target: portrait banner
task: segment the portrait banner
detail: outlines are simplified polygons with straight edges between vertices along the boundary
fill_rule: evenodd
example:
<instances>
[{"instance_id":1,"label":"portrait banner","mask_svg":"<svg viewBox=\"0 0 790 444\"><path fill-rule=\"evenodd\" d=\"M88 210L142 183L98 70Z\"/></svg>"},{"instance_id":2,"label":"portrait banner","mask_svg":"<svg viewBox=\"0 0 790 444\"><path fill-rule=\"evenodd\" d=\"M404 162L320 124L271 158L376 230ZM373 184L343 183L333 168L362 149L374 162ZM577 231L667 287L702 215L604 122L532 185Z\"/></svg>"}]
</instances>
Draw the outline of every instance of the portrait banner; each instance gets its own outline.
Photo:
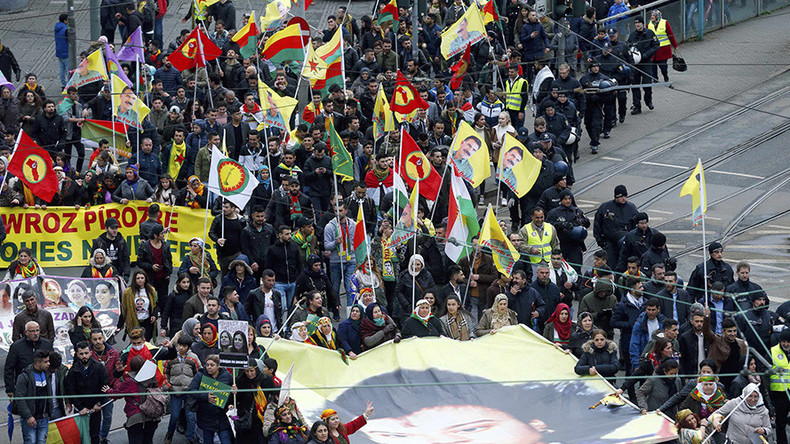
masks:
<instances>
[{"instance_id":1,"label":"portrait banner","mask_svg":"<svg viewBox=\"0 0 790 444\"><path fill-rule=\"evenodd\" d=\"M10 347L14 316L25 309L22 296L28 291L33 291L36 295L38 307L52 314L55 333L53 345L62 355L64 364L71 365L74 358L74 349L69 332L76 324L75 317L80 308L84 306L91 308L106 338L114 334L120 315L120 295L122 290L117 280L112 278L81 278L42 275L25 279L0 282L0 348L7 350Z\"/></svg>"},{"instance_id":2,"label":"portrait banner","mask_svg":"<svg viewBox=\"0 0 790 444\"><path fill-rule=\"evenodd\" d=\"M218 344L220 351L219 355L221 367L237 368L246 368L248 363L247 344L248 326L248 322L244 321L226 320L220 319L218 322Z\"/></svg>"},{"instance_id":3,"label":"portrait banner","mask_svg":"<svg viewBox=\"0 0 790 444\"><path fill-rule=\"evenodd\" d=\"M505 444L556 443L597 444L666 442L676 438L676 432L671 421L661 414L640 415L635 406L589 408L616 390L601 376L577 376L573 370L578 359L557 349L549 341L522 325L500 328L495 335L486 335L474 341L456 341L449 338L409 338L396 344L390 341L362 353L347 364L332 358L336 351L293 341L278 340L267 353L279 362L279 377L284 378L283 370L295 363L290 392L305 417L317 418L327 408L336 410L342 420L347 421L364 412L368 401L374 401L375 412L354 435L354 443L377 443L396 444L436 442L472 442ZM271 339L259 338L261 346L269 345Z\"/></svg>"},{"instance_id":4,"label":"portrait banner","mask_svg":"<svg viewBox=\"0 0 790 444\"><path fill-rule=\"evenodd\" d=\"M472 45L484 39L486 34L485 26L479 9L476 3L473 3L467 10L460 19L448 27L441 35L441 43L440 47L442 55L448 60L452 57L465 51L468 45Z\"/></svg>"},{"instance_id":5,"label":"portrait banner","mask_svg":"<svg viewBox=\"0 0 790 444\"><path fill-rule=\"evenodd\" d=\"M455 171L474 187L480 186L486 178L491 175L489 147L482 136L478 133L465 121L461 121L449 151L448 156L448 160L453 163Z\"/></svg>"},{"instance_id":6,"label":"portrait banner","mask_svg":"<svg viewBox=\"0 0 790 444\"><path fill-rule=\"evenodd\" d=\"M127 204L109 204L87 207L76 210L72 207L49 207L45 210L14 208L3 208L0 212L0 218L4 224L7 236L0 249L0 267L7 267L17 256L22 247L30 248L37 263L46 270L55 267L75 267L88 265L91 253L93 240L105 232L105 221L112 217L119 221L119 233L126 239L132 262L136 261L139 244L139 224L146 220L149 204L143 201L132 201ZM189 240L193 237L208 238L203 231L205 210L177 206L174 211L168 206L160 205L160 223L170 230L167 239L177 267L184 256L190 251ZM214 250L215 244L209 240L206 246L207 250Z\"/></svg>"}]
</instances>

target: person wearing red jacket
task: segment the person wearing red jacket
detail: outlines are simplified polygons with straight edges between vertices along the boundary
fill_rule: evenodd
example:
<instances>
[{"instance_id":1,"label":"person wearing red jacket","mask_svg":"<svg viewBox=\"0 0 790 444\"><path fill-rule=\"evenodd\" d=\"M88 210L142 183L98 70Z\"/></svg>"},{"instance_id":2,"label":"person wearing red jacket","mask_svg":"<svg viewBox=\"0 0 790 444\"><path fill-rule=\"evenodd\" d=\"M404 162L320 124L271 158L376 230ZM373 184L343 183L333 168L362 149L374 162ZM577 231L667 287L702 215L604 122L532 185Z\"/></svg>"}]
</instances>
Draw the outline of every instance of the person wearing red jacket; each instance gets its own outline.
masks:
<instances>
[{"instance_id":1,"label":"person wearing red jacket","mask_svg":"<svg viewBox=\"0 0 790 444\"><path fill-rule=\"evenodd\" d=\"M364 413L348 423L342 423L337 412L332 409L327 409L322 412L321 419L326 421L329 430L329 434L334 444L350 444L349 436L356 432L366 424L368 419L374 410L372 402L368 402L367 407Z\"/></svg>"}]
</instances>

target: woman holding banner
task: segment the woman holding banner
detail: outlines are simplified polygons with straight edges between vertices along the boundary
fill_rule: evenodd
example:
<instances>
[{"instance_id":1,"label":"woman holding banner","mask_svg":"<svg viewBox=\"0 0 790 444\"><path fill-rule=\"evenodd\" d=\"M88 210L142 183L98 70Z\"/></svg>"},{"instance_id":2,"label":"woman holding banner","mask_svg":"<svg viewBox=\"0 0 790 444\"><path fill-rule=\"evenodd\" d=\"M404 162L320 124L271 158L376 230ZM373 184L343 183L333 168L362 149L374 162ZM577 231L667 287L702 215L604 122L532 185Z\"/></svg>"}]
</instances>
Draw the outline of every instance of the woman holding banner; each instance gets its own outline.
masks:
<instances>
[{"instance_id":1,"label":"woman holding banner","mask_svg":"<svg viewBox=\"0 0 790 444\"><path fill-rule=\"evenodd\" d=\"M89 264L84 269L81 276L83 278L109 278L118 276L118 273L112 263L106 259L106 253L102 248L98 248L93 251L93 255L89 260Z\"/></svg>"},{"instance_id":2,"label":"woman holding banner","mask_svg":"<svg viewBox=\"0 0 790 444\"><path fill-rule=\"evenodd\" d=\"M145 272L138 270L133 274L131 285L123 292L121 303L121 313L119 321L119 325L124 325L128 331L137 326L143 327L146 341L150 341L153 336L159 309L157 305L157 295L155 289L148 282L148 278Z\"/></svg>"},{"instance_id":3,"label":"woman holding banner","mask_svg":"<svg viewBox=\"0 0 790 444\"><path fill-rule=\"evenodd\" d=\"M21 247L16 260L12 261L9 265L7 272L4 278L5 281L12 280L23 279L45 274L43 269L35 260L30 249L26 247Z\"/></svg>"},{"instance_id":4,"label":"woman holding banner","mask_svg":"<svg viewBox=\"0 0 790 444\"><path fill-rule=\"evenodd\" d=\"M213 354L206 358L204 365L195 376L189 386L190 395L197 403L196 419L203 433L203 443L214 443L214 436L218 435L221 444L232 444L232 431L226 415L227 393L224 402L217 396L211 393L195 393L207 390L200 385L211 385L217 382L228 386L232 384L231 374L219 367L219 355Z\"/></svg>"}]
</instances>

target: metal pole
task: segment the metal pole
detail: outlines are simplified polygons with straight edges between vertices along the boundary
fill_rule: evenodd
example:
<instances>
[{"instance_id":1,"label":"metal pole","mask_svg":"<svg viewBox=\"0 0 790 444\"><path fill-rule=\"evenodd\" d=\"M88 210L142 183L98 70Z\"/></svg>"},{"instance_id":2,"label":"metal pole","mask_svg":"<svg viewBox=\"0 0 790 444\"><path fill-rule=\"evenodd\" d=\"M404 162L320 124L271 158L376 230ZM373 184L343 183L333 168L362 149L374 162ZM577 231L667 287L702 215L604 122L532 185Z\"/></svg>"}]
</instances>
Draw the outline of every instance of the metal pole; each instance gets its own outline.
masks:
<instances>
[{"instance_id":1,"label":"metal pole","mask_svg":"<svg viewBox=\"0 0 790 444\"><path fill-rule=\"evenodd\" d=\"M415 0L413 0L412 25L412 47L413 57L416 65L419 67L419 59L418 55L419 49L419 38L418 27L419 29L418 2Z\"/></svg>"},{"instance_id":2,"label":"metal pole","mask_svg":"<svg viewBox=\"0 0 790 444\"><path fill-rule=\"evenodd\" d=\"M136 117L140 128L135 128L136 140L136 158L139 169L140 156L140 133L142 130L142 123L139 117L139 105L140 83L140 66L141 62L138 55L136 58L136 74L137 94L135 102L136 113ZM139 176L139 170L138 171L138 178ZM120 102L120 96L119 98L119 104Z\"/></svg>"},{"instance_id":3,"label":"metal pole","mask_svg":"<svg viewBox=\"0 0 790 444\"><path fill-rule=\"evenodd\" d=\"M90 12L90 39L94 41L99 39L101 28L100 12L101 4L101 0L90 0L89 4ZM69 26L69 30L73 30L71 13L73 10L73 0L69 0L69 7L70 17Z\"/></svg>"},{"instance_id":4,"label":"metal pole","mask_svg":"<svg viewBox=\"0 0 790 444\"><path fill-rule=\"evenodd\" d=\"M68 0L67 6L68 12L68 21L67 34L69 53L69 69L72 70L76 69L77 65L76 60L77 51L76 38L76 21L74 15L74 0ZM91 16L95 13L97 16L96 20L97 28L96 37L93 37L94 33L93 17L91 17L91 34L93 40L98 39L98 21L99 23L98 14L99 12L97 3L96 9L91 9ZM98 3L98 0L91 0L91 8L94 2Z\"/></svg>"},{"instance_id":5,"label":"metal pole","mask_svg":"<svg viewBox=\"0 0 790 444\"><path fill-rule=\"evenodd\" d=\"M702 41L704 34L704 20L705 22L704 13L704 9L703 0L697 0L698 8L698 38Z\"/></svg>"}]
</instances>

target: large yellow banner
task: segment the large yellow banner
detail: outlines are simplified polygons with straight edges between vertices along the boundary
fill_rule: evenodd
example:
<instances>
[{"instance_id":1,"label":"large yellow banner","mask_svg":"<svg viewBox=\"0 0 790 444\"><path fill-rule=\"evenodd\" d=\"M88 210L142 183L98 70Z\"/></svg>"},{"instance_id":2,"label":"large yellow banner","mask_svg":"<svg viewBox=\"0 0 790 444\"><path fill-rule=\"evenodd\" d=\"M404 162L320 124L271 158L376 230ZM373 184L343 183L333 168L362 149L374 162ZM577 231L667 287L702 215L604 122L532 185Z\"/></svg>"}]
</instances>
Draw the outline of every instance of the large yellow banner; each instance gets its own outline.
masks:
<instances>
[{"instance_id":1,"label":"large yellow banner","mask_svg":"<svg viewBox=\"0 0 790 444\"><path fill-rule=\"evenodd\" d=\"M0 216L5 227L7 237L0 248L0 267L7 267L16 257L20 248L27 247L31 249L36 260L45 270L51 267L74 267L88 265L93 240L105 231L105 222L109 217L119 220L119 233L127 240L132 262L136 260L139 243L139 224L146 220L149 204L143 201L132 201L127 204L110 204L93 206L76 210L72 207L49 207L45 210L10 208L0 209ZM181 207L172 208L160 204L161 209L159 222L170 231L168 238L175 268L180 264L181 258L189 252L189 239L196 236L208 239L203 231L206 210ZM207 249L214 249L214 242L207 242ZM213 218L210 214L206 232Z\"/></svg>"}]
</instances>

